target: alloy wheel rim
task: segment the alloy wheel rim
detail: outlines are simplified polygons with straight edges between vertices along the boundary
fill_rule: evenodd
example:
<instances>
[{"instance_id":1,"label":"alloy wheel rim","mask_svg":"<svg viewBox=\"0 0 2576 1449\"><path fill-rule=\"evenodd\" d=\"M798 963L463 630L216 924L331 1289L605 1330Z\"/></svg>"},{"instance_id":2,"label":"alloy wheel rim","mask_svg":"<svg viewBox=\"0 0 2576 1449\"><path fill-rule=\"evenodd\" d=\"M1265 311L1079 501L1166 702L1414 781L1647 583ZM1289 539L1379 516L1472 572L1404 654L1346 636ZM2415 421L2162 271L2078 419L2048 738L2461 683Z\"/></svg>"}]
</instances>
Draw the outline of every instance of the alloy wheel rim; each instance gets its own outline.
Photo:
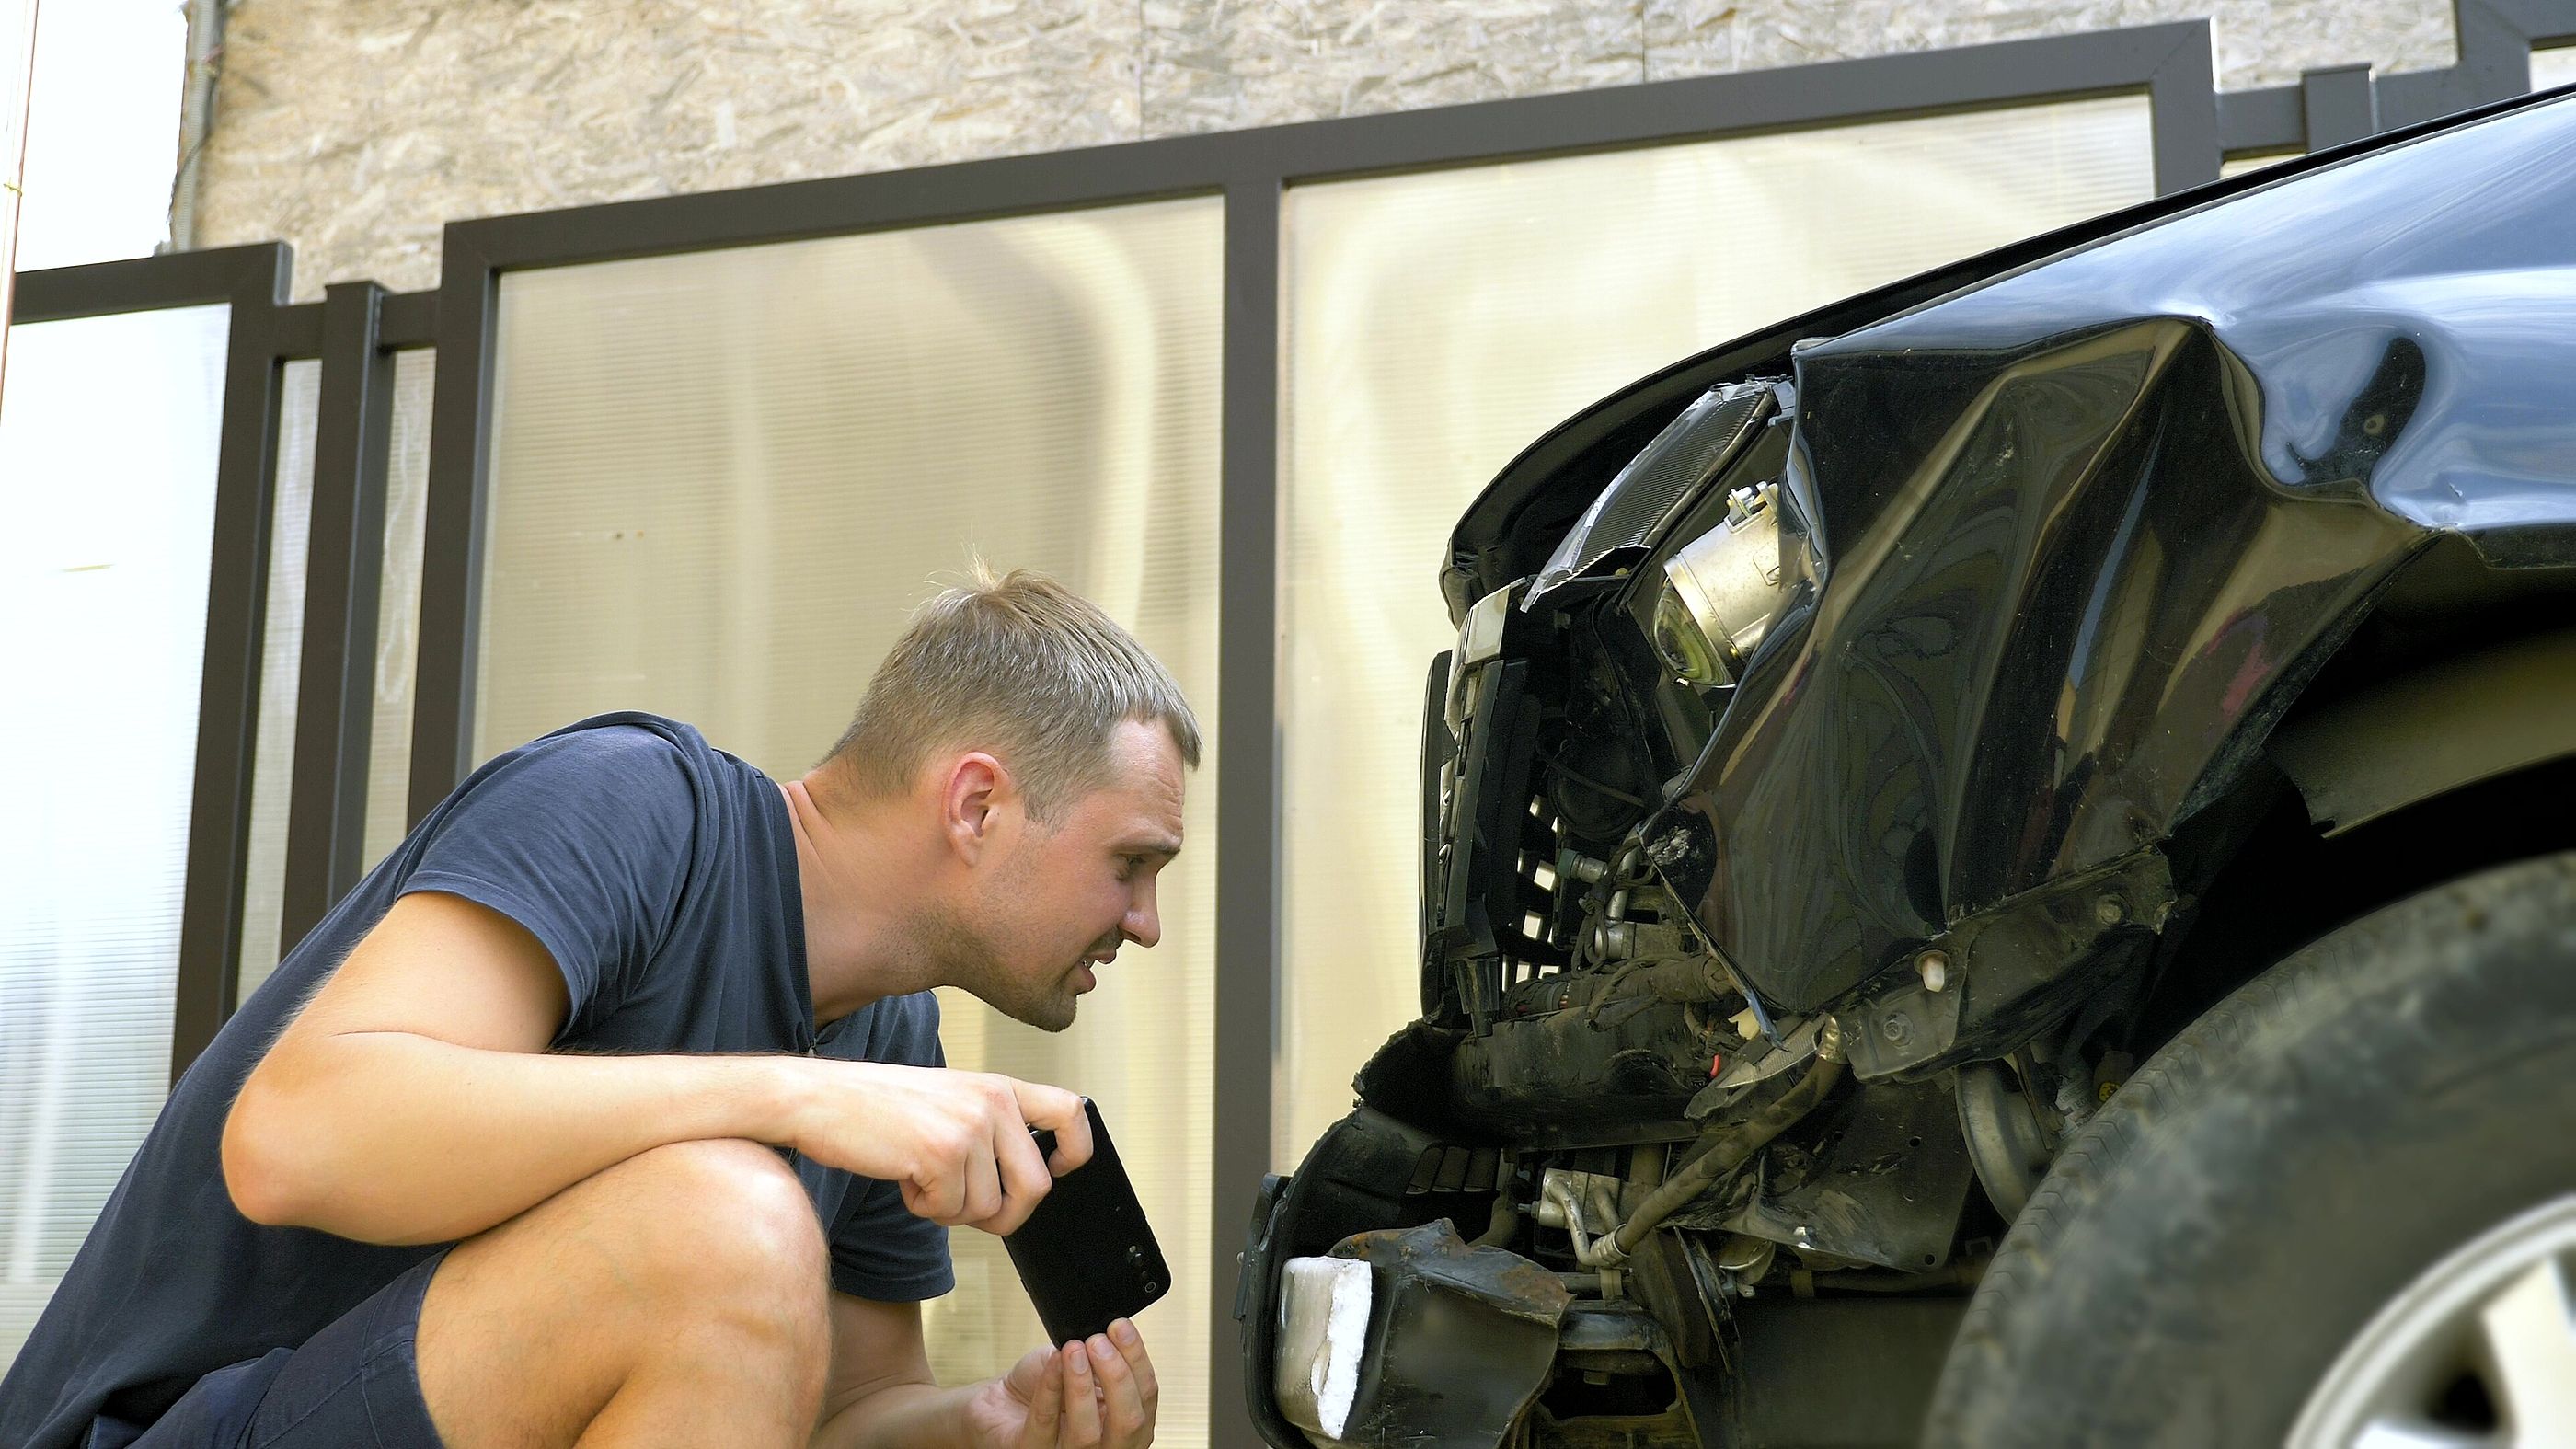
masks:
<instances>
[{"instance_id":1,"label":"alloy wheel rim","mask_svg":"<svg viewBox=\"0 0 2576 1449\"><path fill-rule=\"evenodd\" d=\"M2347 1345L2311 1395L2289 1438L2292 1449L2450 1449L2454 1446L2576 1445L2576 1193L2522 1213L2447 1255L2408 1284Z\"/></svg>"}]
</instances>

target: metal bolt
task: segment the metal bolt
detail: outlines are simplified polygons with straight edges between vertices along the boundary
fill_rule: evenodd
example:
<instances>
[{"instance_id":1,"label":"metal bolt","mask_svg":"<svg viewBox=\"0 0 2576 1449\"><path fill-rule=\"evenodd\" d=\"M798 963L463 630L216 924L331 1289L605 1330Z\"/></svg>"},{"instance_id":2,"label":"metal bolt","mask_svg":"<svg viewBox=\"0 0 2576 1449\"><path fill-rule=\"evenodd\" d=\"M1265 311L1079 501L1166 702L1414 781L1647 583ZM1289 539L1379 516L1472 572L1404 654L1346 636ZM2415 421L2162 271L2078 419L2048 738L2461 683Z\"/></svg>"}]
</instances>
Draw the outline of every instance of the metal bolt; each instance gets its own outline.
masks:
<instances>
[{"instance_id":1,"label":"metal bolt","mask_svg":"<svg viewBox=\"0 0 2576 1449\"><path fill-rule=\"evenodd\" d=\"M1904 1013L1895 1011L1884 1018L1881 1028L1883 1036L1891 1043L1901 1045L1909 1039L1911 1032L1910 1018Z\"/></svg>"},{"instance_id":2,"label":"metal bolt","mask_svg":"<svg viewBox=\"0 0 2576 1449\"><path fill-rule=\"evenodd\" d=\"M2098 924L2105 927L2117 926L2124 919L2125 909L2121 901L2115 897L2106 896L2097 901L2093 914Z\"/></svg>"},{"instance_id":3,"label":"metal bolt","mask_svg":"<svg viewBox=\"0 0 2576 1449\"><path fill-rule=\"evenodd\" d=\"M1927 950L1918 956L1915 963L1925 990L1937 994L1945 988L1949 961L1946 953L1938 950Z\"/></svg>"}]
</instances>

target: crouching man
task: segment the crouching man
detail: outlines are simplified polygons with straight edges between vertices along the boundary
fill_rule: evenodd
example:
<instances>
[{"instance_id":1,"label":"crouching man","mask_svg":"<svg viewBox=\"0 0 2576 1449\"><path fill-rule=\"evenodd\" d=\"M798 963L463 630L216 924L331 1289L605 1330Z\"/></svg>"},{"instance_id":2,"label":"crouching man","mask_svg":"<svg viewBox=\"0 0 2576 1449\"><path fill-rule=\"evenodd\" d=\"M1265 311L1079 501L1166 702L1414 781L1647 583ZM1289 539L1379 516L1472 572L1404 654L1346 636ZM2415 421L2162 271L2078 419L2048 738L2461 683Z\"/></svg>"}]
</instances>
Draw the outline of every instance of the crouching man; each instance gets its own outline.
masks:
<instances>
[{"instance_id":1,"label":"crouching man","mask_svg":"<svg viewBox=\"0 0 2576 1449\"><path fill-rule=\"evenodd\" d=\"M951 590L928 604L876 674L843 741L804 778L779 784L669 719L602 715L506 753L473 773L288 958L185 1074L0 1389L0 1444L40 1449L671 1445L1147 1445L1154 1431L1155 1370L1133 1327L1031 1353L1000 1380L942 1390L928 1371L918 1302L951 1289L946 1225L1007 1234L1092 1147L1079 1097L1055 1087L943 1068L934 985L960 986L1018 1020L1059 1031L1122 943L1157 940L1156 874L1181 846L1184 770L1198 761L1198 726L1168 672L1099 610L1039 576L1017 574ZM1032 1144L1032 1126L1059 1133L1053 1161Z\"/></svg>"}]
</instances>

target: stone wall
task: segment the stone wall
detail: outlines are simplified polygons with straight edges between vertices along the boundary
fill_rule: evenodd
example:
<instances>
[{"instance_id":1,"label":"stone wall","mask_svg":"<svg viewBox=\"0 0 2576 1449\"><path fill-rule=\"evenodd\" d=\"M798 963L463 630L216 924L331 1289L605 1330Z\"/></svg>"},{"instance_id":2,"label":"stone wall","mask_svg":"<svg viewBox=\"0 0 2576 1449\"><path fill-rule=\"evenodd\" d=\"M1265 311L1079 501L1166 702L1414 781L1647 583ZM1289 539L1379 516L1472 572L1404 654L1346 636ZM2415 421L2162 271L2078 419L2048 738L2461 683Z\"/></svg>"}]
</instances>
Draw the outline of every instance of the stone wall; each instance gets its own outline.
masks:
<instances>
[{"instance_id":1,"label":"stone wall","mask_svg":"<svg viewBox=\"0 0 2576 1449\"><path fill-rule=\"evenodd\" d=\"M230 11L215 128L205 148L198 246L283 238L297 248L298 296L318 296L324 282L371 277L404 291L436 283L440 226L451 219L1293 121L1536 94L2215 15L2224 88L2293 82L2304 68L2369 61L2385 72L2448 67L2456 57L2450 0L2097 0L1266 0L441 0L401 7L375 0L240 0Z\"/></svg>"}]
</instances>

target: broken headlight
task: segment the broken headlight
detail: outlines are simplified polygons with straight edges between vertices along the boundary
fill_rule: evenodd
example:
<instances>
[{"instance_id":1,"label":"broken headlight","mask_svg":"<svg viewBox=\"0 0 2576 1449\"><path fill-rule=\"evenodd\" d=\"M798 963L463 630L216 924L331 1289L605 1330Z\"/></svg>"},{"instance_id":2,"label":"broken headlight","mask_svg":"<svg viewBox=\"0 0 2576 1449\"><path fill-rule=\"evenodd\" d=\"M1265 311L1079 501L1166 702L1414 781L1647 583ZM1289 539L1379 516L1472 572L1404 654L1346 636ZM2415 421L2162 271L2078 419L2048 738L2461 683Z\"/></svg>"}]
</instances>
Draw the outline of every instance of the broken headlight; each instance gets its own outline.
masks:
<instances>
[{"instance_id":1,"label":"broken headlight","mask_svg":"<svg viewBox=\"0 0 2576 1449\"><path fill-rule=\"evenodd\" d=\"M1777 481L1785 459L1795 391L1783 379L1751 379L1712 386L1669 423L1616 476L1569 530L1521 597L1521 609L1535 613L1547 598L1585 578L1630 578L1627 607L1671 676L1699 688L1732 686L1778 609L1784 592Z\"/></svg>"},{"instance_id":2,"label":"broken headlight","mask_svg":"<svg viewBox=\"0 0 2576 1449\"><path fill-rule=\"evenodd\" d=\"M1709 531L1683 545L1663 563L1664 578L1651 615L1650 639L1659 658L1678 678L1702 687L1733 685L1781 603L1783 576L1776 483L1736 489L1728 498L1725 518Z\"/></svg>"}]
</instances>

